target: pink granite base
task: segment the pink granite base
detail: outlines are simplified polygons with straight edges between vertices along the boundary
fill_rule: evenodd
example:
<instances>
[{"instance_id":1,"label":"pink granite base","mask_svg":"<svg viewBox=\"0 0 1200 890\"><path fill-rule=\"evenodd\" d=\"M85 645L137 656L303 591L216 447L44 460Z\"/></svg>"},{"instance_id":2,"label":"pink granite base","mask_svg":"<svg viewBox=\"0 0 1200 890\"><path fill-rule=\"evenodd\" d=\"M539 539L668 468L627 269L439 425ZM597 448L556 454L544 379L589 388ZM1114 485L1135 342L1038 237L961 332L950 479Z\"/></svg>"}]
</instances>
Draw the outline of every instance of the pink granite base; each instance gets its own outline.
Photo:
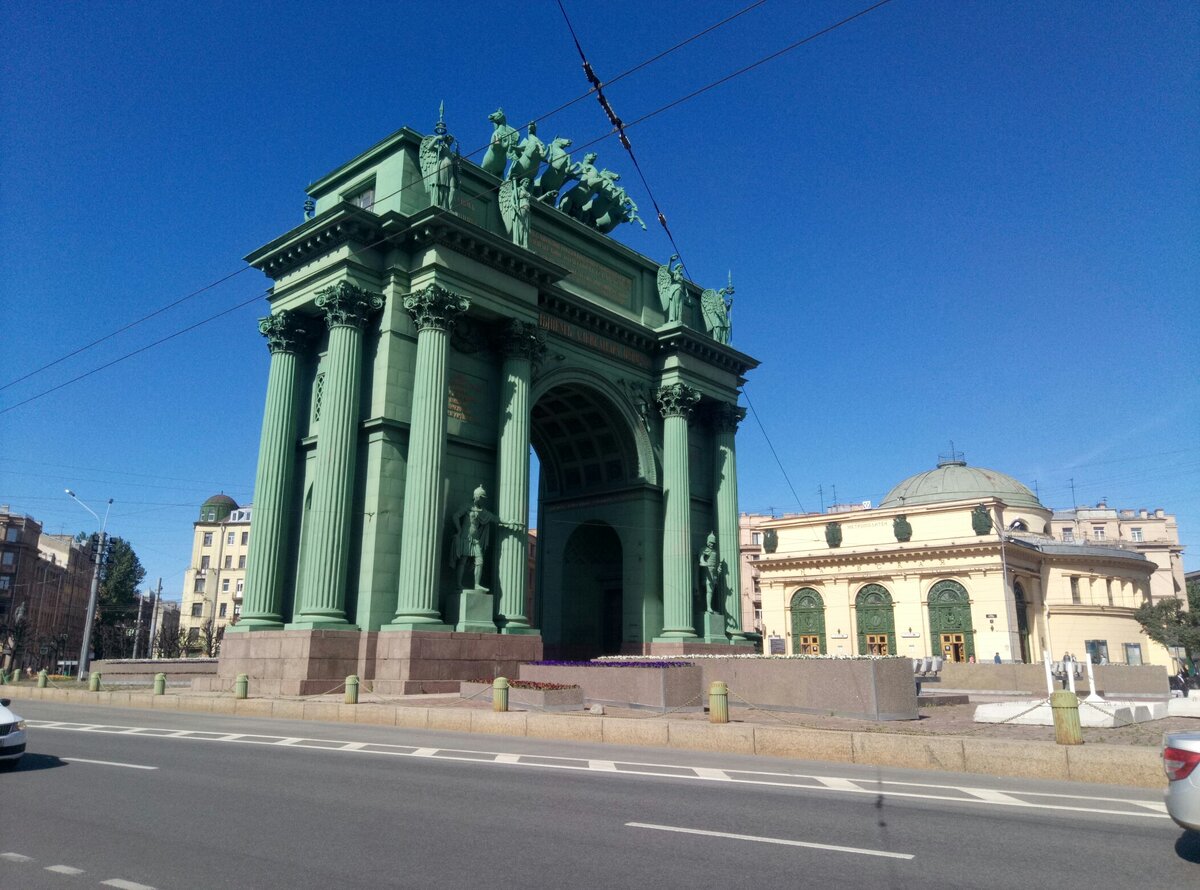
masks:
<instances>
[{"instance_id":1,"label":"pink granite base","mask_svg":"<svg viewBox=\"0 0 1200 890\"><path fill-rule=\"evenodd\" d=\"M284 630L229 634L224 638L216 679L193 681L193 688L219 691L230 687L239 673L250 677L252 696L317 695L337 690L348 675L355 674L366 687L382 694L406 694L459 691L459 682L485 676L518 676L520 663L542 659L541 636L412 631L370 632L331 630Z\"/></svg>"}]
</instances>

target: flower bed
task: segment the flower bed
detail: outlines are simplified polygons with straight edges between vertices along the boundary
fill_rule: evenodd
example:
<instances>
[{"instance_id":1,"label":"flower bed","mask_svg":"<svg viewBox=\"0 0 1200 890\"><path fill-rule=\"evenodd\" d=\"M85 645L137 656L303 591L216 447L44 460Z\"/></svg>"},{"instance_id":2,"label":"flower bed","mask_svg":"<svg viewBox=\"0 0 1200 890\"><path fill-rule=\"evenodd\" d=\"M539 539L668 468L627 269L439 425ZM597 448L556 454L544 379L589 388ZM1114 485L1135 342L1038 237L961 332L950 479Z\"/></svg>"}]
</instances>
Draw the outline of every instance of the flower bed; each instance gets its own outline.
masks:
<instances>
[{"instance_id":1,"label":"flower bed","mask_svg":"<svg viewBox=\"0 0 1200 890\"><path fill-rule=\"evenodd\" d=\"M581 710L584 704L584 691L578 686L569 684L529 682L520 680L509 680L509 707L523 707L546 711ZM463 681L460 686L461 698L492 702L493 680L480 679L472 681Z\"/></svg>"}]
</instances>

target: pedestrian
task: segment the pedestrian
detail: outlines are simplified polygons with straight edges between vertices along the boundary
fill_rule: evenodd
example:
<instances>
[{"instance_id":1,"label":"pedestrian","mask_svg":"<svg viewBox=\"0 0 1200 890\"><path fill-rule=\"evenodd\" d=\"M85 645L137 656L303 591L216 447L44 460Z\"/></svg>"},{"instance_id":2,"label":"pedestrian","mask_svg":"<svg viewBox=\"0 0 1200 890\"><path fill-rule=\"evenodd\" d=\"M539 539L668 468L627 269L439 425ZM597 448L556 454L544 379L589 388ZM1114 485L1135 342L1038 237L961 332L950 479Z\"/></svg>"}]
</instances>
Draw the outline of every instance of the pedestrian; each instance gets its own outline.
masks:
<instances>
[{"instance_id":1,"label":"pedestrian","mask_svg":"<svg viewBox=\"0 0 1200 890\"><path fill-rule=\"evenodd\" d=\"M1002 660L999 652L996 652L993 659L994 664L998 665L1002 663Z\"/></svg>"},{"instance_id":2,"label":"pedestrian","mask_svg":"<svg viewBox=\"0 0 1200 890\"><path fill-rule=\"evenodd\" d=\"M968 659L968 663L973 664L977 663L976 662L976 658L974 654L971 654Z\"/></svg>"},{"instance_id":3,"label":"pedestrian","mask_svg":"<svg viewBox=\"0 0 1200 890\"><path fill-rule=\"evenodd\" d=\"M1178 687L1181 691L1184 698L1187 698L1189 689L1188 676L1186 667L1181 666L1179 670L1176 678L1178 682Z\"/></svg>"}]
</instances>

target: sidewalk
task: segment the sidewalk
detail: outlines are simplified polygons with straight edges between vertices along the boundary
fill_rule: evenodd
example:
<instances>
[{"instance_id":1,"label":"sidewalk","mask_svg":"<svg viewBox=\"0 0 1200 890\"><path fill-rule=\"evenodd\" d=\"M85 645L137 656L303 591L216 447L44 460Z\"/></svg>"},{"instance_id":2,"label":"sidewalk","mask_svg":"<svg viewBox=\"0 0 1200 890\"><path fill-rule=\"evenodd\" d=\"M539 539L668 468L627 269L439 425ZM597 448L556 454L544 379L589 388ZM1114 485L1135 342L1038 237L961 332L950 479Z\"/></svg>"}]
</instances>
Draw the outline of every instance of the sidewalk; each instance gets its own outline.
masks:
<instances>
[{"instance_id":1,"label":"sidewalk","mask_svg":"<svg viewBox=\"0 0 1200 890\"><path fill-rule=\"evenodd\" d=\"M1083 729L1083 746L1056 746L1053 727L973 723L974 704L922 708L919 721L879 723L855 719L762 710L747 705L731 690L729 725L712 725L701 710L667 713L606 707L603 717L585 711L546 713L531 711L492 712L489 702L465 700L454 694L382 697L362 690L358 705L345 705L341 690L322 696L234 699L232 693L195 692L172 687L161 697L146 689L88 692L82 687L37 689L31 682L0 687L3 697L101 706L175 710L495 734L602 743L705 750L788 758L1160 788L1167 785L1161 764L1161 741L1163 732L1198 728L1196 719L1175 718L1114 729Z\"/></svg>"}]
</instances>

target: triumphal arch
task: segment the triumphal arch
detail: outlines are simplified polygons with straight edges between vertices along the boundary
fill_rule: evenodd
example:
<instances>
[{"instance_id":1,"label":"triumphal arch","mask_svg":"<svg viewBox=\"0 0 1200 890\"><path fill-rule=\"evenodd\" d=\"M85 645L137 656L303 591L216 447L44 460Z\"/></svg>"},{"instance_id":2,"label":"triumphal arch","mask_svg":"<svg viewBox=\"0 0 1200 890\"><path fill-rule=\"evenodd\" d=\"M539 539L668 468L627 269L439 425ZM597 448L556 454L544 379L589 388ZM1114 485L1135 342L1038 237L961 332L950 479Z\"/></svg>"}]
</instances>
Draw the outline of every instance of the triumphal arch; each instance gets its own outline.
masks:
<instances>
[{"instance_id":1,"label":"triumphal arch","mask_svg":"<svg viewBox=\"0 0 1200 890\"><path fill-rule=\"evenodd\" d=\"M688 279L677 257L658 263L608 237L618 226L642 225L636 205L594 152L572 159L567 137L542 142L533 123L518 131L499 110L490 116L491 146L478 165L464 157L441 115L430 136L404 128L309 186L304 222L246 258L271 279L270 314L259 323L271 356L253 507L252 533L242 614L224 639L221 675L244 671L276 692L316 692L354 672L386 692L433 688L541 657L587 657L608 653L676 653L747 644L740 623L735 433L742 418L737 390L756 361L730 346L733 286L704 290ZM531 452L539 469L535 535L530 526Z\"/></svg>"}]
</instances>

